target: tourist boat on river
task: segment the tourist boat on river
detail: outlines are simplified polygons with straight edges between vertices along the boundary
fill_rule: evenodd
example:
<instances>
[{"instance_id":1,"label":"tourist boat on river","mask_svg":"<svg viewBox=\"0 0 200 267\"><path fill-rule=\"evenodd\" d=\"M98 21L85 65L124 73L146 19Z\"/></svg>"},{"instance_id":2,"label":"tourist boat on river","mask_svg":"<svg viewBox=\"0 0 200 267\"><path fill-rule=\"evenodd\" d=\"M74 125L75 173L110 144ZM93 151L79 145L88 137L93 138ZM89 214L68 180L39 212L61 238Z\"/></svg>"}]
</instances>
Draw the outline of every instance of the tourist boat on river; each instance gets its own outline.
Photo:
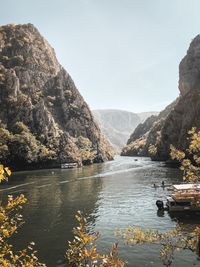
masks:
<instances>
[{"instance_id":1,"label":"tourist boat on river","mask_svg":"<svg viewBox=\"0 0 200 267\"><path fill-rule=\"evenodd\" d=\"M65 163L61 164L61 169L66 169L77 168L78 166L79 165L75 162L71 163Z\"/></svg>"},{"instance_id":2,"label":"tourist boat on river","mask_svg":"<svg viewBox=\"0 0 200 267\"><path fill-rule=\"evenodd\" d=\"M158 209L166 209L170 212L180 212L191 211L193 212L200 211L200 184L194 184L191 183L187 184L179 184L173 185L171 186L172 194L168 197L167 198L166 207L164 207L164 205L163 201L159 200L156 203Z\"/></svg>"}]
</instances>

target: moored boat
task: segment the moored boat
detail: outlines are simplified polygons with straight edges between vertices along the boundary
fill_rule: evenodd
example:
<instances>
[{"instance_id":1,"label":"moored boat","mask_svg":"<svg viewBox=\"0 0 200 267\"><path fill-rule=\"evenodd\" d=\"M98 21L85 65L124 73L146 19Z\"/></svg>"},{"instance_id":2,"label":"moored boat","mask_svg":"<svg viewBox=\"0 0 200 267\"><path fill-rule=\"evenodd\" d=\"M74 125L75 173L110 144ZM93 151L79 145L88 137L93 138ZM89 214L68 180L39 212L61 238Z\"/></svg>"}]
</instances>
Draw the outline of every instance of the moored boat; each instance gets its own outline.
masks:
<instances>
[{"instance_id":1,"label":"moored boat","mask_svg":"<svg viewBox=\"0 0 200 267\"><path fill-rule=\"evenodd\" d=\"M168 197L167 196L166 208L165 208L163 203L163 208L164 209L166 209L170 212L184 212L189 211L193 212L200 211L200 184L175 184L177 185L172 185L172 190L173 190L172 194ZM160 200L156 202L158 209L161 209L162 207L159 203L163 201L161 201Z\"/></svg>"},{"instance_id":2,"label":"moored boat","mask_svg":"<svg viewBox=\"0 0 200 267\"><path fill-rule=\"evenodd\" d=\"M61 169L66 169L77 168L78 166L79 165L75 162L71 163L65 163L61 164Z\"/></svg>"}]
</instances>

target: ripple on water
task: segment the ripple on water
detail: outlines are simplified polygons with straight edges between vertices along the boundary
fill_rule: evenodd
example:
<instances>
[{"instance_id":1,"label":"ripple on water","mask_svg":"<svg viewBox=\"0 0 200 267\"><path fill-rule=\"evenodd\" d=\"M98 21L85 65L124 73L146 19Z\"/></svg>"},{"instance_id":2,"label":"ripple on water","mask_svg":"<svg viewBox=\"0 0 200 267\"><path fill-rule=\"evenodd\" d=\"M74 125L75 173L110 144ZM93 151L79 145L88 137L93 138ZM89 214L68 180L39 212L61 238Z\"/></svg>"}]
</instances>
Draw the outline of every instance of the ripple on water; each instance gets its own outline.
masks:
<instances>
[{"instance_id":1,"label":"ripple on water","mask_svg":"<svg viewBox=\"0 0 200 267\"><path fill-rule=\"evenodd\" d=\"M152 187L153 183L160 184L163 179L167 183L177 182L181 179L178 170L164 167L162 163L152 162L147 158L137 158L137 161L129 157L117 157L115 161L69 170L43 170L28 172L15 173L11 179L8 185L3 185L0 189L0 194L4 197L11 192L17 194L23 191L28 199L28 205L26 205L23 212L26 223L13 242L20 249L26 246L27 242L32 240L36 242L40 258L47 263L47 267L63 266L63 257L66 247L66 240L72 238L72 229L75 225L74 216L77 210L82 210L89 215L89 226L92 231L101 231L101 238L98 242L101 249L106 252L113 242L119 241L119 237L114 236L114 232L116 228L123 228L129 225L133 225L144 228L158 229L164 231L175 227L176 223L176 218L171 218L166 211L163 215L156 212L155 201L159 198L164 198L169 192L165 189ZM158 255L158 248L154 246L140 246L130 247L124 246L121 239L119 246L120 246L120 255L129 261L128 266L134 266L138 267L149 266L161 267ZM174 266L179 267L187 267L197 263L194 255L190 253L178 256ZM191 231L188 226L191 225L191 218L183 219L184 230ZM193 225L200 224L198 220Z\"/></svg>"}]
</instances>

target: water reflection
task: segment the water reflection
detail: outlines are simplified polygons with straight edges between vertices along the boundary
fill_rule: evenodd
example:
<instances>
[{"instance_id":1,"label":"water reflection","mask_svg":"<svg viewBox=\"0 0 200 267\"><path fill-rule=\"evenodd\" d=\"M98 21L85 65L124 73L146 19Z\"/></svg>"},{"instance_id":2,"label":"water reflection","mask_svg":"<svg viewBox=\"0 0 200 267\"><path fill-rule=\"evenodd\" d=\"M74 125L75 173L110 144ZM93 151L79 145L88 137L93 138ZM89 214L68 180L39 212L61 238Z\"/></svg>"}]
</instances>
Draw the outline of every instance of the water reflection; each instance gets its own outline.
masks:
<instances>
[{"instance_id":1,"label":"water reflection","mask_svg":"<svg viewBox=\"0 0 200 267\"><path fill-rule=\"evenodd\" d=\"M153 188L153 184L160 184L164 180L166 184L180 182L180 172L176 169L168 168L163 166L163 163L153 162L146 158L138 158L136 162L134 158L124 157L119 157L114 161L71 170L49 170L15 173L10 181L8 185L1 185L0 190L0 194L2 198L6 197L8 193L16 195L20 192L24 192L28 199L28 203L23 212L26 223L13 242L19 249L25 247L29 241L35 241L40 254L40 258L47 263L48 267L62 266L63 256L66 248L67 240L72 238L71 230L75 225L74 216L78 210L82 210L89 215L89 226L92 231L100 231L102 235L99 244L101 249L106 252L113 242L119 241L117 237L114 236L114 232L117 227L123 228L129 225L133 225L144 228L156 229L163 231L174 228L181 219L171 217L167 212L161 213L157 213L157 209L155 203L157 199L165 199L170 192L165 188ZM158 248L153 246L128 248L120 241L120 246L121 256L129 261L129 266L161 266L158 256ZM191 266L196 263L194 255L190 253L178 257L175 266ZM181 221L186 228L195 220L190 218ZM198 225L200 221L196 221Z\"/></svg>"},{"instance_id":2,"label":"water reflection","mask_svg":"<svg viewBox=\"0 0 200 267\"><path fill-rule=\"evenodd\" d=\"M165 215L165 211L163 210L157 210L157 216L160 217L164 217Z\"/></svg>"},{"instance_id":3,"label":"water reflection","mask_svg":"<svg viewBox=\"0 0 200 267\"><path fill-rule=\"evenodd\" d=\"M28 203L25 207L23 213L26 223L13 241L18 248L19 249L25 247L28 241L34 240L37 245L41 260L47 263L47 266L55 266L59 265L58 262L62 262L63 257L67 244L67 240L72 238L71 230L75 226L74 217L78 209L81 210L90 215L95 213L98 208L99 193L102 188L102 183L101 179L87 179L79 181L78 178L94 175L94 173L97 173L101 167L97 165L86 168L73 170L56 170L52 171L48 170L35 172L30 172L16 173L13 177L13 183L9 192L13 194L12 189L14 184L27 182L24 186L24 192L28 200ZM90 223L94 225L95 221L94 216L90 216ZM9 191L4 192L5 196Z\"/></svg>"}]
</instances>

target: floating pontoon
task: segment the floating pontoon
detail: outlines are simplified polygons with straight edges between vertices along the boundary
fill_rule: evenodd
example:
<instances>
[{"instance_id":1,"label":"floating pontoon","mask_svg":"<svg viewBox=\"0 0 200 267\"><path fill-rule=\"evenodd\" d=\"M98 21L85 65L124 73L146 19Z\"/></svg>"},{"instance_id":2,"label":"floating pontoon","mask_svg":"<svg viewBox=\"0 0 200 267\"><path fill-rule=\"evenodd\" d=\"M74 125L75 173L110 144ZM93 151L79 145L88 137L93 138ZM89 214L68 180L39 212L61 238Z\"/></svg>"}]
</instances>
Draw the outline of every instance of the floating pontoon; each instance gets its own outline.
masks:
<instances>
[{"instance_id":1,"label":"floating pontoon","mask_svg":"<svg viewBox=\"0 0 200 267\"><path fill-rule=\"evenodd\" d=\"M173 192L171 196L167 197L166 208L167 206L168 211L172 212L185 211L200 211L200 184L188 183L190 184L180 184L172 185ZM162 207L162 205L157 205L157 206L160 210ZM159 203L159 202L160 201L156 202Z\"/></svg>"}]
</instances>

